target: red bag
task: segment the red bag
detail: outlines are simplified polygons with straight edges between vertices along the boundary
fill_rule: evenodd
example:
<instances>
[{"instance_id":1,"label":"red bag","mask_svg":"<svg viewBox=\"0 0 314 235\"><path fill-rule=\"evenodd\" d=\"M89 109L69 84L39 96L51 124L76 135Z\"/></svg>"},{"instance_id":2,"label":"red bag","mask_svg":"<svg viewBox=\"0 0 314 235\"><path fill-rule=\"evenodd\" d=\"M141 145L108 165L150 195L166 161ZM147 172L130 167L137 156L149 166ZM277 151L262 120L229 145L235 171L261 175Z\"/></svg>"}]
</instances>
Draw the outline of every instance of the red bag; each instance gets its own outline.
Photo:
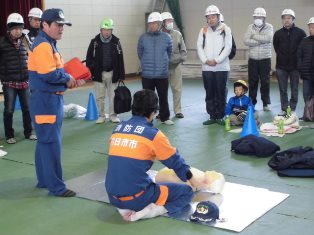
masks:
<instances>
[{"instance_id":1,"label":"red bag","mask_svg":"<svg viewBox=\"0 0 314 235\"><path fill-rule=\"evenodd\" d=\"M79 79L88 80L91 78L91 73L88 67L87 67L81 62L79 58L75 57L63 65L66 72L70 74L74 79L79 80Z\"/></svg>"}]
</instances>

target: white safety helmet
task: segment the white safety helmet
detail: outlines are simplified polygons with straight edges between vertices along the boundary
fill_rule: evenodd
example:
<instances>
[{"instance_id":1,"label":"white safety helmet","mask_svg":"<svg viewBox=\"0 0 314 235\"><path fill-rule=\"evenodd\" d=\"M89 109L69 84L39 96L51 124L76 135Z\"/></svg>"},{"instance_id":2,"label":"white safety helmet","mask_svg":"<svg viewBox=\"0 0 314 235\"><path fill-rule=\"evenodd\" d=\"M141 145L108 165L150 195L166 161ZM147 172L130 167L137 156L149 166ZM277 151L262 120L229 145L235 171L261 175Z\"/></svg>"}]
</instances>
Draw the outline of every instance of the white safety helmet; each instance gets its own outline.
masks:
<instances>
[{"instance_id":1,"label":"white safety helmet","mask_svg":"<svg viewBox=\"0 0 314 235\"><path fill-rule=\"evenodd\" d=\"M295 17L295 12L291 9L284 9L281 15L282 16L287 15L291 15L294 19Z\"/></svg>"},{"instance_id":2,"label":"white safety helmet","mask_svg":"<svg viewBox=\"0 0 314 235\"><path fill-rule=\"evenodd\" d=\"M43 13L41 9L37 8L32 8L29 12L28 17L41 18L42 14Z\"/></svg>"},{"instance_id":3,"label":"white safety helmet","mask_svg":"<svg viewBox=\"0 0 314 235\"><path fill-rule=\"evenodd\" d=\"M220 14L220 22L224 22L224 18L223 14Z\"/></svg>"},{"instance_id":4,"label":"white safety helmet","mask_svg":"<svg viewBox=\"0 0 314 235\"><path fill-rule=\"evenodd\" d=\"M205 12L205 16L217 14L218 15L220 15L220 12L218 7L214 5L211 5L207 7Z\"/></svg>"},{"instance_id":5,"label":"white safety helmet","mask_svg":"<svg viewBox=\"0 0 314 235\"><path fill-rule=\"evenodd\" d=\"M162 14L161 12L161 16L163 21L168 19L172 19L173 20L174 19L171 13L167 12L163 12Z\"/></svg>"},{"instance_id":6,"label":"white safety helmet","mask_svg":"<svg viewBox=\"0 0 314 235\"><path fill-rule=\"evenodd\" d=\"M253 13L253 17L265 17L266 19L266 10L263 8L259 7L255 9Z\"/></svg>"},{"instance_id":7,"label":"white safety helmet","mask_svg":"<svg viewBox=\"0 0 314 235\"><path fill-rule=\"evenodd\" d=\"M148 15L147 23L157 22L161 22L163 21L162 18L161 14L157 12L153 12L151 13L150 13L149 17Z\"/></svg>"},{"instance_id":8,"label":"white safety helmet","mask_svg":"<svg viewBox=\"0 0 314 235\"><path fill-rule=\"evenodd\" d=\"M20 14L16 13L12 13L8 16L7 21L7 28L9 29L15 26L22 26L22 27L24 26L24 22L23 18Z\"/></svg>"},{"instance_id":9,"label":"white safety helmet","mask_svg":"<svg viewBox=\"0 0 314 235\"><path fill-rule=\"evenodd\" d=\"M307 25L312 24L314 24L314 17L311 17L308 22Z\"/></svg>"}]
</instances>

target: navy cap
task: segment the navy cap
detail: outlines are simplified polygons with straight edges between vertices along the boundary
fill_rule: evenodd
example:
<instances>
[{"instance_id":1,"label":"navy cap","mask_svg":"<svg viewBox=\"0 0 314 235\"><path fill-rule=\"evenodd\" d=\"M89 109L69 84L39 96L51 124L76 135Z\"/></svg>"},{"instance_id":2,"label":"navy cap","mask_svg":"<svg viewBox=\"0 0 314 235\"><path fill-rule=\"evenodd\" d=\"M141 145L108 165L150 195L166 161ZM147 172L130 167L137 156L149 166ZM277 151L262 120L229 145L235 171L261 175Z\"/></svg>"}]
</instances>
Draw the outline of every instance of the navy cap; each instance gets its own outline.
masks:
<instances>
[{"instance_id":1,"label":"navy cap","mask_svg":"<svg viewBox=\"0 0 314 235\"><path fill-rule=\"evenodd\" d=\"M216 204L213 203L208 201L202 201L197 204L195 212L190 216L190 221L201 223L217 222L216 221L218 218L219 220L219 209Z\"/></svg>"},{"instance_id":2,"label":"navy cap","mask_svg":"<svg viewBox=\"0 0 314 235\"><path fill-rule=\"evenodd\" d=\"M62 9L52 8L44 11L41 18L42 21L51 22L55 22L59 24L64 24L70 26L72 26L72 24L64 18L64 14Z\"/></svg>"}]
</instances>

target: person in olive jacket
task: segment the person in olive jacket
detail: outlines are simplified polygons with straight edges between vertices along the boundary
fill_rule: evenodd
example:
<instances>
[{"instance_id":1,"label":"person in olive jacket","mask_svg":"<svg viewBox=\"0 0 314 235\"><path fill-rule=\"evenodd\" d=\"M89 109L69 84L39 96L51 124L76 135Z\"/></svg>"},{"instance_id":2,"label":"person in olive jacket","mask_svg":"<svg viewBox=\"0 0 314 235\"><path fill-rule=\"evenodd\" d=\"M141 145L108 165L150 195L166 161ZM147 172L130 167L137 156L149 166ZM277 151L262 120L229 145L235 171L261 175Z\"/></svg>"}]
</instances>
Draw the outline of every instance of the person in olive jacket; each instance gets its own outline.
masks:
<instances>
[{"instance_id":1,"label":"person in olive jacket","mask_svg":"<svg viewBox=\"0 0 314 235\"><path fill-rule=\"evenodd\" d=\"M112 19L104 19L100 25L100 33L93 38L89 45L86 57L86 65L90 68L92 75L92 79L94 83L95 89L97 106L99 111L100 115L96 123L100 124L105 122L105 96L108 95L109 105L109 113L110 121L114 123L119 123L120 121L119 117L114 112L114 91L116 88L118 83L117 82L125 79L125 69L124 64L123 53L119 38L112 34L114 27Z\"/></svg>"},{"instance_id":2,"label":"person in olive jacket","mask_svg":"<svg viewBox=\"0 0 314 235\"><path fill-rule=\"evenodd\" d=\"M293 10L289 9L284 9L281 15L283 27L275 32L273 39L273 44L275 51L277 55L276 60L276 72L279 88L282 113L285 114L289 105L291 110L295 111L297 105L298 99L298 95L299 73L297 69L297 49L301 42L304 37L306 37L306 33L301 29L296 26L294 22L295 18L295 14ZM291 97L289 102L288 98L288 82L290 78Z\"/></svg>"},{"instance_id":3,"label":"person in olive jacket","mask_svg":"<svg viewBox=\"0 0 314 235\"><path fill-rule=\"evenodd\" d=\"M29 96L30 96L28 79L27 60L28 60L27 51L23 43L22 44L23 36L22 32L24 25L24 21L22 16L17 13L11 13L7 19L7 34L0 38L0 79L3 86L4 102L4 106L3 119L6 142L9 144L15 144L16 140L14 135L13 122L13 115L15 107L15 103L18 96L20 103L22 112L24 132L25 139L36 140L36 136L32 134L32 128L29 107Z\"/></svg>"}]
</instances>

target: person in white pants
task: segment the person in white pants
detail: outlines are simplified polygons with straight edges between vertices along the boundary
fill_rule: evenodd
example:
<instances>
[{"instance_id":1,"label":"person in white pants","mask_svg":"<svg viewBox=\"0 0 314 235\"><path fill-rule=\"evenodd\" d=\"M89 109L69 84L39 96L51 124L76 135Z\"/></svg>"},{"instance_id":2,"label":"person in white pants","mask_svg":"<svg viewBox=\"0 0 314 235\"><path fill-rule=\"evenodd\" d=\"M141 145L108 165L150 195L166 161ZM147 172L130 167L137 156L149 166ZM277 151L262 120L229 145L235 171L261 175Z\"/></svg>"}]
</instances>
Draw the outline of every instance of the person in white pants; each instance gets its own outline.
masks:
<instances>
[{"instance_id":1,"label":"person in white pants","mask_svg":"<svg viewBox=\"0 0 314 235\"><path fill-rule=\"evenodd\" d=\"M168 12L164 12L161 14L163 22L163 26L162 30L170 35L173 41L173 51L171 55L169 66L169 81L170 85L173 95L173 108L176 118L184 118L182 111L181 105L182 87L182 72L181 63L185 61L187 57L187 51L182 34L178 30L174 30L173 23L174 17Z\"/></svg>"}]
</instances>

